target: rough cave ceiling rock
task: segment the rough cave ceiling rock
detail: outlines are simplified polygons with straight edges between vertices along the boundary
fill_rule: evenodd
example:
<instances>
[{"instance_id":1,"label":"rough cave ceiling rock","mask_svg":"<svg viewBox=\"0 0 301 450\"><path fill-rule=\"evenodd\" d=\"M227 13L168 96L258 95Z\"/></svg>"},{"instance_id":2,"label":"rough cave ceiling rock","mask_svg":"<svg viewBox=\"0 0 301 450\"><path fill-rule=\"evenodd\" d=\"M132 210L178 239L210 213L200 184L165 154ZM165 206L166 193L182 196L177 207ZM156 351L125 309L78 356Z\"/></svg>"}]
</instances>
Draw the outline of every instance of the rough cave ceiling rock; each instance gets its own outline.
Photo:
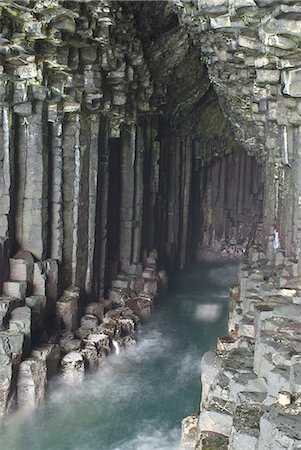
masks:
<instances>
[{"instance_id":1,"label":"rough cave ceiling rock","mask_svg":"<svg viewBox=\"0 0 301 450\"><path fill-rule=\"evenodd\" d=\"M58 111L73 111L82 107L107 113L111 116L111 133L118 133L118 122L133 120L137 114L162 109L170 114L188 108L203 96L209 85L205 64L209 70L209 77L217 92L224 111L236 130L236 137L250 152L265 160L269 151L280 147L287 125L298 126L301 122L299 99L301 95L300 40L300 4L292 1L217 0L154 2L66 2L42 0L13 2L6 0L1 3L2 24L0 50L5 80L16 80L14 98L16 112L22 114L30 113L29 97L47 96L50 107L52 100L58 107ZM7 99L2 86L2 100Z\"/></svg>"},{"instance_id":2,"label":"rough cave ceiling rock","mask_svg":"<svg viewBox=\"0 0 301 450\"><path fill-rule=\"evenodd\" d=\"M147 2L65 1L6 1L1 2L1 76L0 99L4 107L4 119L10 124L6 105L13 105L13 113L20 117L21 125L37 110L39 114L46 115L49 123L60 123L65 115L82 112L101 114L109 119L110 137L119 136L121 123L134 124L139 116L161 113L174 122L174 127L193 116L193 107L206 100L211 82L225 114L233 126L237 141L252 155L265 162L265 178L270 194L265 197L264 215L270 218L270 226L280 214L289 215L282 208L292 196L298 202L298 185L293 180L297 175L297 164L301 122L300 43L300 5L296 2L237 0ZM9 202L9 183L4 182L3 195L4 205ZM215 125L215 132L219 131L217 121L211 121L209 132ZM298 235L298 224L295 220L293 235ZM40 110L38 102L45 102Z\"/></svg>"}]
</instances>

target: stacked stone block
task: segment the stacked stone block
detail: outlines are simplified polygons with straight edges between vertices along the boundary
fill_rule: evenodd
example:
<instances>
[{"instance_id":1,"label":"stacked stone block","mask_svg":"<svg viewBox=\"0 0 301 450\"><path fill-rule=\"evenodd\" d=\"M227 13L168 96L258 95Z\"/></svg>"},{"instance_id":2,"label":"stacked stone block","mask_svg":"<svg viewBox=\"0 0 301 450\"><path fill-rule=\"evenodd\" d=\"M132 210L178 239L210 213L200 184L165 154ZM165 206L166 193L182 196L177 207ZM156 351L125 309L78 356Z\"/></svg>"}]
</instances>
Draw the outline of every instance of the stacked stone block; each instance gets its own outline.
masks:
<instances>
[{"instance_id":1,"label":"stacked stone block","mask_svg":"<svg viewBox=\"0 0 301 450\"><path fill-rule=\"evenodd\" d=\"M272 449L281 444L283 449L300 445L301 437L299 432L301 420L299 374L300 346L299 338L300 326L300 278L291 276L285 269L291 266L290 258L284 258L283 265L276 266L264 259L257 258L253 251L249 261L256 259L257 261L242 264L240 268L240 284L231 290L229 324L229 336L218 339L216 351L206 353L202 360L202 397L199 414L195 420L199 432L196 439L189 425L192 419L188 418L183 421L183 435L182 444L183 448L202 448L201 443L214 446L214 440L220 437L229 449L249 448L255 450Z\"/></svg>"}]
</instances>

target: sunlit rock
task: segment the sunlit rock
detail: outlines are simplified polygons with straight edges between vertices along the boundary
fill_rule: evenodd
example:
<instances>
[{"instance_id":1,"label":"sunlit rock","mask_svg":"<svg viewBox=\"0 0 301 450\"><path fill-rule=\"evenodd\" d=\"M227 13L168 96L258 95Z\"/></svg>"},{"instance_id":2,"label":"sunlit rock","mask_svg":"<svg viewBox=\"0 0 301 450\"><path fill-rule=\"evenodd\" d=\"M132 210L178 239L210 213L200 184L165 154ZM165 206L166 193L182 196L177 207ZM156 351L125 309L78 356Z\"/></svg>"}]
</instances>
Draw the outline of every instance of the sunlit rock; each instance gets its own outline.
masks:
<instances>
[{"instance_id":1,"label":"sunlit rock","mask_svg":"<svg viewBox=\"0 0 301 450\"><path fill-rule=\"evenodd\" d=\"M85 362L85 366L86 370L92 371L96 371L98 369L99 365L99 353L94 342L90 341L87 340L84 344L84 346L82 350L81 349L81 354L83 355Z\"/></svg>"},{"instance_id":2,"label":"sunlit rock","mask_svg":"<svg viewBox=\"0 0 301 450\"><path fill-rule=\"evenodd\" d=\"M47 380L48 380L57 375L60 357L61 354L59 345L55 344L40 344L32 349L32 354L31 352L32 357L46 362L47 374Z\"/></svg>"},{"instance_id":3,"label":"sunlit rock","mask_svg":"<svg viewBox=\"0 0 301 450\"><path fill-rule=\"evenodd\" d=\"M91 342L95 345L97 350L100 352L104 351L107 355L110 351L110 339L108 335L103 333L92 333L88 335L88 336L85 340L85 342Z\"/></svg>"},{"instance_id":4,"label":"sunlit rock","mask_svg":"<svg viewBox=\"0 0 301 450\"><path fill-rule=\"evenodd\" d=\"M10 410L10 406L14 406L14 395L15 387L13 383L13 368L10 356L4 354L0 354L0 423L3 418Z\"/></svg>"},{"instance_id":5,"label":"sunlit rock","mask_svg":"<svg viewBox=\"0 0 301 450\"><path fill-rule=\"evenodd\" d=\"M85 368L83 355L79 352L71 351L64 356L61 361L61 369L63 381L71 385L75 383L82 382L84 378Z\"/></svg>"},{"instance_id":6,"label":"sunlit rock","mask_svg":"<svg viewBox=\"0 0 301 450\"><path fill-rule=\"evenodd\" d=\"M33 259L32 259L10 258L9 262L10 268L10 279L16 281L23 281L32 283L33 277Z\"/></svg>"},{"instance_id":7,"label":"sunlit rock","mask_svg":"<svg viewBox=\"0 0 301 450\"><path fill-rule=\"evenodd\" d=\"M24 301L26 296L27 284L25 281L8 281L3 283L2 290L3 295L8 296L19 298L20 300Z\"/></svg>"},{"instance_id":8,"label":"sunlit rock","mask_svg":"<svg viewBox=\"0 0 301 450\"><path fill-rule=\"evenodd\" d=\"M197 447L200 443L201 438L201 434L198 426L198 422L199 418L198 414L194 414L196 415L189 416L182 420L182 427L181 444L180 448L183 449L195 450L196 448L200 448L202 447Z\"/></svg>"},{"instance_id":9,"label":"sunlit rock","mask_svg":"<svg viewBox=\"0 0 301 450\"><path fill-rule=\"evenodd\" d=\"M45 361L33 358L30 358L25 360L20 364L17 383L17 390L18 406L21 408L30 408L37 407L43 405L45 398L45 392L47 380L47 369Z\"/></svg>"},{"instance_id":10,"label":"sunlit rock","mask_svg":"<svg viewBox=\"0 0 301 450\"><path fill-rule=\"evenodd\" d=\"M23 306L17 308L12 311L9 322L9 331L22 333L24 336L24 350L26 353L29 352L30 343L31 339L32 315L31 309L27 306Z\"/></svg>"}]
</instances>

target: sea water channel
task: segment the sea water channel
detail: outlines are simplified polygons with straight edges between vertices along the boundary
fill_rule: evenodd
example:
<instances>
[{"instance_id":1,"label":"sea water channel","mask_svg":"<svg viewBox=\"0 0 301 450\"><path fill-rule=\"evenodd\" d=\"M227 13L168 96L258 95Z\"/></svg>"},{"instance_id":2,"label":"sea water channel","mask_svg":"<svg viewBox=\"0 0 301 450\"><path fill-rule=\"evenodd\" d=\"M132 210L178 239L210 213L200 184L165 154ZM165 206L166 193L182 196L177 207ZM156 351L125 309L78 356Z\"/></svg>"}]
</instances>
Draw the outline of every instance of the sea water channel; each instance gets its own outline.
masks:
<instances>
[{"instance_id":1,"label":"sea water channel","mask_svg":"<svg viewBox=\"0 0 301 450\"><path fill-rule=\"evenodd\" d=\"M160 300L155 311L149 321L142 326L138 334L138 344L125 352L110 359L110 367L86 379L84 383L63 392L59 391L52 395L44 408L26 417L19 413L10 419L0 435L0 450L173 450L179 447L181 420L186 416L198 411L200 392L200 361L204 352L215 348L217 336L226 335L227 329L229 286L237 281L238 263L211 262L193 264L179 274L172 282L168 295Z\"/></svg>"}]
</instances>

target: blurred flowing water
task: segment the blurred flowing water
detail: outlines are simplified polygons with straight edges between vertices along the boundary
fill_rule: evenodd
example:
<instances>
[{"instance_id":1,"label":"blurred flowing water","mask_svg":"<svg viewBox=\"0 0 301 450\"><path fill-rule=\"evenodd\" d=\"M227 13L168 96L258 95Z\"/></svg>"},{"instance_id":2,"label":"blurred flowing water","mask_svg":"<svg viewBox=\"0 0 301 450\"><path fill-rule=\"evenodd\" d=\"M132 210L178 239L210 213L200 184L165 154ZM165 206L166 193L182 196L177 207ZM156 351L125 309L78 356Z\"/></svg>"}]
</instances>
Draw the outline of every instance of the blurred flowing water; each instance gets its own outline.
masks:
<instances>
[{"instance_id":1,"label":"blurred flowing water","mask_svg":"<svg viewBox=\"0 0 301 450\"><path fill-rule=\"evenodd\" d=\"M215 347L217 335L225 335L227 328L228 304L228 287L237 280L238 263L210 262L194 264L179 274L173 282L169 294L161 301L151 318L139 331L139 343L126 352L110 359L110 367L95 375L89 377L82 385L74 387L67 391L53 394L44 408L26 418L20 413L11 418L0 434L0 450L172 450L178 448L180 436L180 424L182 419L198 410L200 391L200 361L203 353Z\"/></svg>"}]
</instances>

